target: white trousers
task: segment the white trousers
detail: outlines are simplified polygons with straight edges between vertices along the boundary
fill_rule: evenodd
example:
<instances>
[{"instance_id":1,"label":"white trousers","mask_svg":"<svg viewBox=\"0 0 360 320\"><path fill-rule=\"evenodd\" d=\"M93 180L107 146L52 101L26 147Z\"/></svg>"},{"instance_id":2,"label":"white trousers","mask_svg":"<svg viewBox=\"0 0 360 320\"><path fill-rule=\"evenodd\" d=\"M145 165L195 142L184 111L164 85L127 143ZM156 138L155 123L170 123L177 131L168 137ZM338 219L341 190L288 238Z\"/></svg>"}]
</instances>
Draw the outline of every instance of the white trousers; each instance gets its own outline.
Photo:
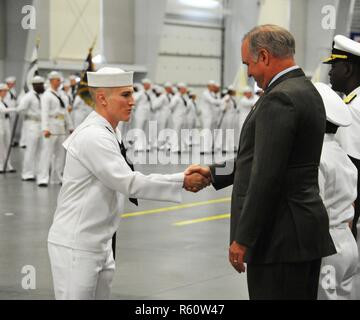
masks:
<instances>
[{"instance_id":1,"label":"white trousers","mask_svg":"<svg viewBox=\"0 0 360 320\"><path fill-rule=\"evenodd\" d=\"M115 270L115 262L113 258L112 250L105 252L97 253L72 249L58 245L48 243L48 249L51 266L55 296L56 300L103 300L110 299L111 290L111 286Z\"/></svg>"},{"instance_id":2,"label":"white trousers","mask_svg":"<svg viewBox=\"0 0 360 320\"><path fill-rule=\"evenodd\" d=\"M42 133L40 126L37 122L29 121L24 121L23 126L27 128L26 137L23 142L27 147L25 151L23 163L22 176L23 179L30 179L36 177L36 173L40 152L41 151Z\"/></svg>"},{"instance_id":3,"label":"white trousers","mask_svg":"<svg viewBox=\"0 0 360 320\"><path fill-rule=\"evenodd\" d=\"M323 258L321 268L318 291L318 300L350 300L354 277L356 271L356 267L358 259L358 251L356 242L347 223L346 223L334 228L330 228L330 233L336 248L338 254Z\"/></svg>"},{"instance_id":4,"label":"white trousers","mask_svg":"<svg viewBox=\"0 0 360 320\"><path fill-rule=\"evenodd\" d=\"M2 171L5 164L7 154L9 146L10 146L11 134L10 122L9 119L4 119L0 124L4 128L0 128L0 171ZM13 169L11 162L11 156L10 158L7 165L7 171Z\"/></svg>"},{"instance_id":5,"label":"white trousers","mask_svg":"<svg viewBox=\"0 0 360 320\"><path fill-rule=\"evenodd\" d=\"M357 224L357 245L359 257L357 263L357 268L356 273L354 277L353 287L351 295L352 300L360 300L360 218Z\"/></svg>"},{"instance_id":6,"label":"white trousers","mask_svg":"<svg viewBox=\"0 0 360 320\"><path fill-rule=\"evenodd\" d=\"M50 167L51 171L52 178L50 182L53 183L60 183L65 162L65 150L62 145L66 138L64 134L59 136L51 136L48 138L43 138L42 141L43 144L40 159L38 176L37 177L37 183L40 184L44 183L48 185L50 178Z\"/></svg>"}]
</instances>

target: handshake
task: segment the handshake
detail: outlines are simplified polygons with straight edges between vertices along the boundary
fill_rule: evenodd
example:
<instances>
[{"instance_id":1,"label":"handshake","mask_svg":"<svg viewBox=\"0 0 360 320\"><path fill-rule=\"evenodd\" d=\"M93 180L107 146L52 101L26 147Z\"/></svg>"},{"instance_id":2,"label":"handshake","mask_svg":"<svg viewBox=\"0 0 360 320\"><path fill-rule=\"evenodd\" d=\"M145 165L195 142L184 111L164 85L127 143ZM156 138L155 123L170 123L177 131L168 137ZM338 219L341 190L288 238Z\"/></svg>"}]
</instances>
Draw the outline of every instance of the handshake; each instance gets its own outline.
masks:
<instances>
[{"instance_id":1,"label":"handshake","mask_svg":"<svg viewBox=\"0 0 360 320\"><path fill-rule=\"evenodd\" d=\"M210 185L212 181L211 177L210 168L209 167L205 167L198 165L193 165L188 167L185 171L185 175L183 187L186 190L191 192L196 193L209 186L211 186Z\"/></svg>"}]
</instances>

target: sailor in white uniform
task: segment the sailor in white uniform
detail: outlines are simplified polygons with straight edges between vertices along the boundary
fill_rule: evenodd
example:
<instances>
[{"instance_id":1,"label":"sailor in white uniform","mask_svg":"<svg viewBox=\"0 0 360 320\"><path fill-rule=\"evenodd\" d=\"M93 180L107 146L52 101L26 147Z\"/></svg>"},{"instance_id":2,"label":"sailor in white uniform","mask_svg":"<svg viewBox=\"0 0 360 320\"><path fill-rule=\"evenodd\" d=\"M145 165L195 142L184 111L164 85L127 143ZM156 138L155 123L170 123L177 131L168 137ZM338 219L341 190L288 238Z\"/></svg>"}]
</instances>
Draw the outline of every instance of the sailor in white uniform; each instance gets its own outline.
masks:
<instances>
[{"instance_id":1,"label":"sailor in white uniform","mask_svg":"<svg viewBox=\"0 0 360 320\"><path fill-rule=\"evenodd\" d=\"M171 141L171 152L175 153L179 153L182 151L186 151L188 147L185 140L181 136L181 130L185 129L186 123L186 117L188 110L189 102L187 94L188 89L185 83L182 82L177 85L178 89L178 93L175 95L171 101L170 108L172 115L172 120L174 132L173 138L172 136Z\"/></svg>"},{"instance_id":2,"label":"sailor in white uniform","mask_svg":"<svg viewBox=\"0 0 360 320\"><path fill-rule=\"evenodd\" d=\"M45 80L39 76L35 76L32 80L33 89L26 93L21 100L19 105L16 110L24 115L24 121L23 125L27 128L26 137L26 144L27 148L25 149L22 173L22 179L25 181L35 181L37 170L37 166L39 163L39 156L41 152L42 131L41 128L41 96L44 91L44 84Z\"/></svg>"},{"instance_id":3,"label":"sailor in white uniform","mask_svg":"<svg viewBox=\"0 0 360 320\"><path fill-rule=\"evenodd\" d=\"M149 132L149 123L152 119L153 113L153 103L154 95L152 90L152 82L148 79L143 79L142 82L144 88L137 97L136 108L134 114L134 128L141 131L142 135L136 137L135 146L135 151L145 151L146 149L150 150L150 144L154 141L150 140L153 138ZM146 137L145 142L143 137Z\"/></svg>"},{"instance_id":4,"label":"sailor in white uniform","mask_svg":"<svg viewBox=\"0 0 360 320\"><path fill-rule=\"evenodd\" d=\"M63 95L59 89L61 82L61 76L57 71L53 71L49 74L50 88L41 96L41 111L43 138L43 145L42 152L40 156L39 168L38 172L37 181L38 186L43 187L47 187L48 183L60 184L62 180L62 174L65 158L65 151L62 145L67 135L73 131L73 124L70 115L68 111L67 98ZM51 168L51 179L49 173Z\"/></svg>"},{"instance_id":5,"label":"sailor in white uniform","mask_svg":"<svg viewBox=\"0 0 360 320\"><path fill-rule=\"evenodd\" d=\"M219 121L219 127L222 131L222 141L223 151L228 152L233 152L235 149L239 141L239 117L240 111L238 105L236 101L236 91L234 86L229 86L226 95L222 98L222 102L220 107L222 112Z\"/></svg>"},{"instance_id":6,"label":"sailor in white uniform","mask_svg":"<svg viewBox=\"0 0 360 320\"><path fill-rule=\"evenodd\" d=\"M241 98L239 102L240 112L240 132L241 134L242 127L248 115L253 107L256 103L259 98L255 95L254 94L252 90L249 86L246 86L242 88L243 97Z\"/></svg>"},{"instance_id":7,"label":"sailor in white uniform","mask_svg":"<svg viewBox=\"0 0 360 320\"><path fill-rule=\"evenodd\" d=\"M332 55L323 62L331 65L331 69L329 73L330 82L334 91L343 93L346 96L344 101L347 105L352 117L352 122L351 126L344 128L339 128L338 132L336 136L341 146L349 156L351 160L360 172L360 82L360 43L341 35L336 35L333 42ZM358 192L358 196L355 202L355 215L352 228L353 233L357 240L360 256L360 180L358 175L358 183L357 188ZM360 260L359 258L357 274L355 277L355 284L353 288L352 298L360 300Z\"/></svg>"},{"instance_id":8,"label":"sailor in white uniform","mask_svg":"<svg viewBox=\"0 0 360 320\"><path fill-rule=\"evenodd\" d=\"M314 83L316 87L323 99L326 112L327 123L319 170L319 184L320 194L329 216L330 233L337 251L335 255L329 256L322 259L322 263L318 291L318 299L323 300L349 300L351 296L353 281L356 270L358 255L356 242L351 232L350 224L354 216L354 209L353 204L357 196L357 169L335 139L335 135L339 127L348 127L352 121L350 113L342 99L328 86L322 83Z\"/></svg>"},{"instance_id":9,"label":"sailor in white uniform","mask_svg":"<svg viewBox=\"0 0 360 320\"><path fill-rule=\"evenodd\" d=\"M16 77L12 76L10 76L5 79L5 83L6 83L9 89L6 96L5 95L4 101L8 107L8 108L12 109L17 107L20 97L18 97L16 90ZM13 142L13 146L18 146L19 144L21 148L25 146L24 141L24 139L22 139L23 125L22 126L23 121L22 117L18 115L18 118L17 125ZM15 119L17 115L15 113L11 113L7 115L10 117L10 128L13 128L15 123Z\"/></svg>"},{"instance_id":10,"label":"sailor in white uniform","mask_svg":"<svg viewBox=\"0 0 360 320\"><path fill-rule=\"evenodd\" d=\"M146 176L135 171L127 159L120 132L117 128L119 121L128 121L134 104L133 94L133 72L128 72L115 68L103 68L96 72L88 72L88 83L96 104L95 110L73 133L64 143L67 153L63 182L53 222L48 235L48 247L56 299L109 299L112 280L114 275L115 267L112 239L120 223L120 215L123 211L125 198L137 205L137 198L141 199L180 202L182 198L182 188L191 186L200 188L201 183L210 183L200 175L186 177L184 173L165 175L154 174ZM146 263L140 256L139 263Z\"/></svg>"},{"instance_id":11,"label":"sailor in white uniform","mask_svg":"<svg viewBox=\"0 0 360 320\"><path fill-rule=\"evenodd\" d=\"M214 130L216 126L218 119L218 114L217 110L221 110L220 109L221 100L217 96L215 91L217 90L217 84L213 81L209 81L207 90L204 91L201 97L199 107L201 112L202 118L203 129L208 131L209 129L210 131L209 135L204 140L202 149L202 153L210 153L213 151L214 139Z\"/></svg>"},{"instance_id":12,"label":"sailor in white uniform","mask_svg":"<svg viewBox=\"0 0 360 320\"><path fill-rule=\"evenodd\" d=\"M0 173L5 173L4 168L5 163L10 144L11 137L11 133L10 122L9 114L12 114L16 112L16 108L8 106L4 99L8 92L9 89L6 83L0 83ZM11 157L7 164L6 172L16 172L11 163Z\"/></svg>"},{"instance_id":13,"label":"sailor in white uniform","mask_svg":"<svg viewBox=\"0 0 360 320\"><path fill-rule=\"evenodd\" d=\"M86 103L80 96L81 95L76 95L73 104L72 111L72 115L73 123L75 128L79 126L93 110L93 108Z\"/></svg>"}]
</instances>

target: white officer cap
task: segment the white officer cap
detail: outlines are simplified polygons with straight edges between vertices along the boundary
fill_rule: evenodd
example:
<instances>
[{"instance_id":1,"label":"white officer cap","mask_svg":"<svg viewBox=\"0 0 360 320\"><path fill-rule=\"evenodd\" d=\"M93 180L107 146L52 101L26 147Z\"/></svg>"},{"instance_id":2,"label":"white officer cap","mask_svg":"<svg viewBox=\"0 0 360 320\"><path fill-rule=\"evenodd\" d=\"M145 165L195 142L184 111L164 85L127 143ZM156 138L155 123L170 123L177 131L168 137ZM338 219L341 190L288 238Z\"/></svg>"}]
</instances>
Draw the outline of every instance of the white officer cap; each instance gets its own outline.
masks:
<instances>
[{"instance_id":1,"label":"white officer cap","mask_svg":"<svg viewBox=\"0 0 360 320\"><path fill-rule=\"evenodd\" d=\"M353 40L342 35L337 35L334 37L332 53L330 57L322 62L326 64L331 64L339 60L355 62L360 62L360 43Z\"/></svg>"},{"instance_id":2,"label":"white officer cap","mask_svg":"<svg viewBox=\"0 0 360 320\"><path fill-rule=\"evenodd\" d=\"M325 108L326 113L326 117L328 121L340 127L346 127L351 125L352 119L350 112L344 101L340 97L340 96L327 85L318 81L314 85L322 97Z\"/></svg>"},{"instance_id":3,"label":"white officer cap","mask_svg":"<svg viewBox=\"0 0 360 320\"><path fill-rule=\"evenodd\" d=\"M60 79L61 81L61 77L62 78L60 73L56 71L51 71L48 76L48 79L51 80L56 79Z\"/></svg>"},{"instance_id":4,"label":"white officer cap","mask_svg":"<svg viewBox=\"0 0 360 320\"><path fill-rule=\"evenodd\" d=\"M7 90L9 90L9 88L6 83L0 83L0 91Z\"/></svg>"},{"instance_id":5,"label":"white officer cap","mask_svg":"<svg viewBox=\"0 0 360 320\"><path fill-rule=\"evenodd\" d=\"M33 84L40 84L45 82L44 78L40 76L34 76L31 82Z\"/></svg>"},{"instance_id":6,"label":"white officer cap","mask_svg":"<svg viewBox=\"0 0 360 320\"><path fill-rule=\"evenodd\" d=\"M16 82L16 77L12 76L10 76L6 78L5 81L7 83L12 83Z\"/></svg>"},{"instance_id":7,"label":"white officer cap","mask_svg":"<svg viewBox=\"0 0 360 320\"><path fill-rule=\"evenodd\" d=\"M180 88L187 88L187 84L183 82L181 82L177 84L177 87Z\"/></svg>"},{"instance_id":8,"label":"white officer cap","mask_svg":"<svg viewBox=\"0 0 360 320\"><path fill-rule=\"evenodd\" d=\"M142 84L152 84L152 81L150 79L146 78L142 80Z\"/></svg>"},{"instance_id":9,"label":"white officer cap","mask_svg":"<svg viewBox=\"0 0 360 320\"><path fill-rule=\"evenodd\" d=\"M251 88L252 87L247 86L243 86L245 87L242 87L241 91L243 92L241 93L252 92L253 92Z\"/></svg>"},{"instance_id":10,"label":"white officer cap","mask_svg":"<svg viewBox=\"0 0 360 320\"><path fill-rule=\"evenodd\" d=\"M123 70L118 68L105 67L95 72L87 72L88 82L88 87L103 88L109 88L120 87L133 86L133 72L127 72Z\"/></svg>"},{"instance_id":11,"label":"white officer cap","mask_svg":"<svg viewBox=\"0 0 360 320\"><path fill-rule=\"evenodd\" d=\"M166 88L172 88L173 85L171 84L173 83L167 82L164 84L165 89Z\"/></svg>"}]
</instances>

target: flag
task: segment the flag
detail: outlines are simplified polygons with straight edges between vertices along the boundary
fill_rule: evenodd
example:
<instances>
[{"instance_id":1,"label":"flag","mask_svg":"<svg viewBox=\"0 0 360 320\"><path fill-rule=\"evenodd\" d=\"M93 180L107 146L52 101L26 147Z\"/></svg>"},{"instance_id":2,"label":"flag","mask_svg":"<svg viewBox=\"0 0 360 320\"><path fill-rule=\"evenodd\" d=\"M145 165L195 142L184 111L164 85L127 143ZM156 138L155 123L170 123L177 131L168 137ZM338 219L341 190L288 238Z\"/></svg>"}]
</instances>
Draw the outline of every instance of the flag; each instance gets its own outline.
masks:
<instances>
[{"instance_id":1,"label":"flag","mask_svg":"<svg viewBox=\"0 0 360 320\"><path fill-rule=\"evenodd\" d=\"M24 83L23 91L26 93L32 88L32 80L34 76L39 75L38 66L38 52L40 41L41 40L37 39L32 55L30 62L30 64L27 70Z\"/></svg>"},{"instance_id":2,"label":"flag","mask_svg":"<svg viewBox=\"0 0 360 320\"><path fill-rule=\"evenodd\" d=\"M238 94L242 92L243 87L248 86L248 81L249 79L247 74L247 70L245 66L241 63L237 74L233 82L233 86L234 86L237 93Z\"/></svg>"},{"instance_id":3,"label":"flag","mask_svg":"<svg viewBox=\"0 0 360 320\"><path fill-rule=\"evenodd\" d=\"M95 69L94 65L92 61L92 52L94 47L95 41L93 45L89 50L89 52L85 60L84 67L84 68L81 74L81 78L78 89L77 90L77 95L79 95L82 100L88 105L92 107L95 107L94 101L92 99L88 86L87 72L90 71L95 71Z\"/></svg>"}]
</instances>

